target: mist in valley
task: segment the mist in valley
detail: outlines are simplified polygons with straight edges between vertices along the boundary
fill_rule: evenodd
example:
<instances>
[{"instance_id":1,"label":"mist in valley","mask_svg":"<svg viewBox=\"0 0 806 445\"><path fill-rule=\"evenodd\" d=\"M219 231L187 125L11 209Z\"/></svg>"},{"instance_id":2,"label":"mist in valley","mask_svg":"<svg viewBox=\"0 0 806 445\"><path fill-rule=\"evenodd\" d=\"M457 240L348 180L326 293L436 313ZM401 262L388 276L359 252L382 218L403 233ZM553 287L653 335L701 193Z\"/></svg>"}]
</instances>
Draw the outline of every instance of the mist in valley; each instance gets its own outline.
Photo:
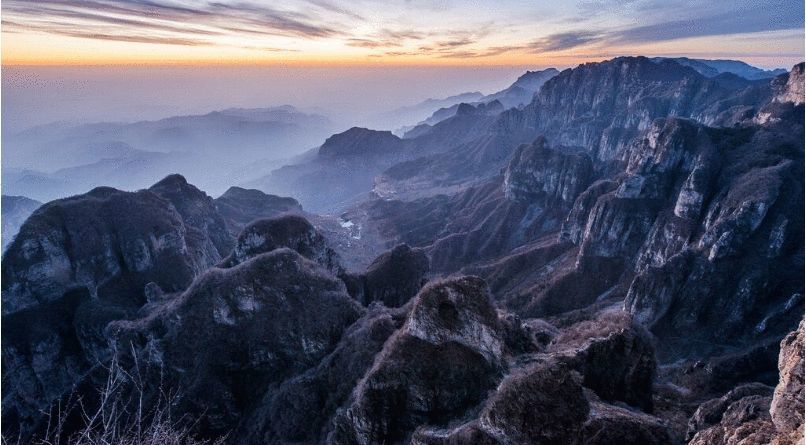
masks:
<instances>
[{"instance_id":1,"label":"mist in valley","mask_svg":"<svg viewBox=\"0 0 806 445\"><path fill-rule=\"evenodd\" d=\"M395 67L225 66L201 69L195 66L7 66L2 72L3 195L21 195L43 202L85 192L101 184L131 191L148 186L170 173L180 173L214 197L220 195L230 186L248 184L320 146L327 137L355 126L401 132L423 120L441 106L471 99L505 88L527 69L523 67ZM423 101L444 98L458 94L453 102Z\"/></svg>"}]
</instances>

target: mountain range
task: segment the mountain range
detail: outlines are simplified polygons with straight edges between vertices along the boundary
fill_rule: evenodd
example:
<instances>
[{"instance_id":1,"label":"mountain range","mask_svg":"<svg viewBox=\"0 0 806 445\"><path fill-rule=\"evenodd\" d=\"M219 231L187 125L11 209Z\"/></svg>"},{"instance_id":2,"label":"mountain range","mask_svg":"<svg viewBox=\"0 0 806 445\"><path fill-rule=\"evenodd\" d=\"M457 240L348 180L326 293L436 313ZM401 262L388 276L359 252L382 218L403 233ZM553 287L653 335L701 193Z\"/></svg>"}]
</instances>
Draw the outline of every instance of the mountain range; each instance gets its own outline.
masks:
<instances>
[{"instance_id":1,"label":"mountain range","mask_svg":"<svg viewBox=\"0 0 806 445\"><path fill-rule=\"evenodd\" d=\"M46 201L79 193L99 185L107 185L134 191L173 172L182 171L209 190L220 193L233 183L246 167L257 161L272 162L291 157L313 147L334 130L334 126L323 116L303 113L289 106L271 108L245 109L232 108L201 115L179 116L159 120L130 123L103 123L76 125L58 123L36 127L14 134L4 136L5 152L3 170L5 192ZM238 147L233 153L230 147Z\"/></svg>"},{"instance_id":2,"label":"mountain range","mask_svg":"<svg viewBox=\"0 0 806 445\"><path fill-rule=\"evenodd\" d=\"M215 200L182 175L172 174L137 192L104 187L43 204L27 218L2 257L3 435L53 441L100 428L83 413L119 413L112 423L125 429L136 413L171 413L192 437L241 444L722 444L795 444L803 442L804 375L804 63L768 76L733 64L699 62L721 72L703 72L689 60L622 57L555 72L529 73L518 81L538 88L520 106L505 103L510 94L456 105L454 113L400 135L357 127L327 137L320 146L265 176L231 187Z\"/></svg>"}]
</instances>

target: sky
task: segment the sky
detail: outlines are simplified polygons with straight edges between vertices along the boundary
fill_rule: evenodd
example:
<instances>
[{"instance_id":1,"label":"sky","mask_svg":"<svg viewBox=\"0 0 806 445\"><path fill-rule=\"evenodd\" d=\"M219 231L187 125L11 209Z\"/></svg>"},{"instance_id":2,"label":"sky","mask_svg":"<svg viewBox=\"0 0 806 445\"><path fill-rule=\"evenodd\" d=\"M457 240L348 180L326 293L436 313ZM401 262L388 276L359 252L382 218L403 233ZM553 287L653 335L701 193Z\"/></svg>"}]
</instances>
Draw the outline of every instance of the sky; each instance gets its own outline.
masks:
<instances>
[{"instance_id":1,"label":"sky","mask_svg":"<svg viewBox=\"0 0 806 445\"><path fill-rule=\"evenodd\" d=\"M475 91L487 94L505 88L527 69L564 68L623 55L672 56L739 59L764 68L788 68L804 59L804 3L799 0L574 0L543 1L505 0L295 0L2 0L2 126L5 134L56 121L78 122L151 120L180 114L199 114L230 107L263 107L287 104L316 111L349 124L371 124L380 113L424 100Z\"/></svg>"},{"instance_id":2,"label":"sky","mask_svg":"<svg viewBox=\"0 0 806 445\"><path fill-rule=\"evenodd\" d=\"M762 67L788 67L804 59L804 3L800 0L582 0L578 1L468 0L310 0L288 1L222 0L2 0L2 65L205 64L244 65L260 64L337 65L448 65L571 66L583 62L633 54L741 59Z\"/></svg>"}]
</instances>

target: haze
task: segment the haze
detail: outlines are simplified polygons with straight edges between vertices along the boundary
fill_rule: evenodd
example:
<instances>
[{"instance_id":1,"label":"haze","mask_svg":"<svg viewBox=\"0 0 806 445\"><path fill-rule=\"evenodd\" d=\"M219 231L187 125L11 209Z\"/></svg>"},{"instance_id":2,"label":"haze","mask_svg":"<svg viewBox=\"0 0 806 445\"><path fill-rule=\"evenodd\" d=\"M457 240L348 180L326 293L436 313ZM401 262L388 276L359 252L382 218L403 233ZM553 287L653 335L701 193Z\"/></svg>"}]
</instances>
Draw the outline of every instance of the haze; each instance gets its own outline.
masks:
<instances>
[{"instance_id":1,"label":"haze","mask_svg":"<svg viewBox=\"0 0 806 445\"><path fill-rule=\"evenodd\" d=\"M359 67L339 66L321 67L299 66L219 66L200 69L196 66L12 66L3 68L2 85L3 127L6 133L14 133L29 127L57 121L82 122L137 121L186 114L201 114L228 107L262 107L289 104L311 111L323 113L340 124L351 126L371 119L374 114L413 104L431 97L443 97L468 91L492 92L504 88L526 69L538 69L540 65L522 66L463 67Z\"/></svg>"}]
</instances>

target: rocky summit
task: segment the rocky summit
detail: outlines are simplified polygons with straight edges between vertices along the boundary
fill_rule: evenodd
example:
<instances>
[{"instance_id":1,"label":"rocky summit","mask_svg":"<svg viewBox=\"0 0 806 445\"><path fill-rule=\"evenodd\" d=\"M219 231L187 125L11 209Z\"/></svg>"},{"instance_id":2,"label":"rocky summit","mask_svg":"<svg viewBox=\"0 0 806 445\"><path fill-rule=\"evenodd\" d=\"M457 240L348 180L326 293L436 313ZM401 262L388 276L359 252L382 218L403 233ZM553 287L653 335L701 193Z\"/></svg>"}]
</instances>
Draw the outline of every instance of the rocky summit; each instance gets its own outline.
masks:
<instances>
[{"instance_id":1,"label":"rocky summit","mask_svg":"<svg viewBox=\"0 0 806 445\"><path fill-rule=\"evenodd\" d=\"M785 72L761 70L739 62L680 58L621 57L568 69L525 73L512 87L490 96L470 95L472 103L454 102L399 136L391 132L355 127L325 139L321 146L249 183L251 188L234 186L215 199L175 174L145 189L129 192L106 187L42 204L15 197L2 197L13 234L2 259L2 435L26 443L64 443L103 430L166 419L189 439L231 444L604 445L803 444L804 417L804 64Z\"/></svg>"}]
</instances>

